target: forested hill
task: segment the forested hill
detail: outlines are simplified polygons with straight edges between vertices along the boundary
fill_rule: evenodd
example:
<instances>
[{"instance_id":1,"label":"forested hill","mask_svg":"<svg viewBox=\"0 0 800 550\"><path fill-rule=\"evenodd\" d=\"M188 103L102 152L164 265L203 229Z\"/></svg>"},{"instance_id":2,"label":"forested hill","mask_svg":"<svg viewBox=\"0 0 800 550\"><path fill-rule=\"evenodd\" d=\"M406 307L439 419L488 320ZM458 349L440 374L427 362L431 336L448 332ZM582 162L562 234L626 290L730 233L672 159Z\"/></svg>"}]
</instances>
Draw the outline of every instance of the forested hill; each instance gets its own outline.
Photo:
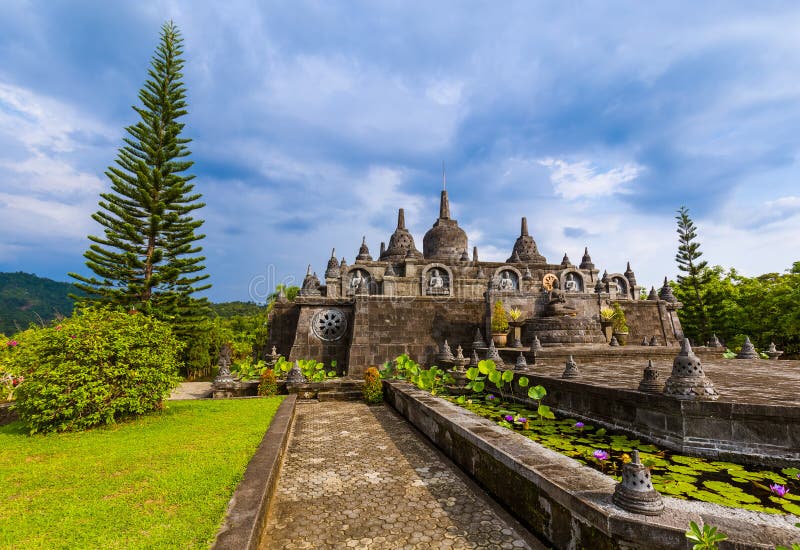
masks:
<instances>
[{"instance_id":1,"label":"forested hill","mask_svg":"<svg viewBox=\"0 0 800 550\"><path fill-rule=\"evenodd\" d=\"M28 327L30 323L38 324L52 320L58 315L68 316L72 313L74 302L67 296L71 293L81 294L72 284L53 280L22 272L14 273L0 273L0 332L8 335Z\"/></svg>"}]
</instances>

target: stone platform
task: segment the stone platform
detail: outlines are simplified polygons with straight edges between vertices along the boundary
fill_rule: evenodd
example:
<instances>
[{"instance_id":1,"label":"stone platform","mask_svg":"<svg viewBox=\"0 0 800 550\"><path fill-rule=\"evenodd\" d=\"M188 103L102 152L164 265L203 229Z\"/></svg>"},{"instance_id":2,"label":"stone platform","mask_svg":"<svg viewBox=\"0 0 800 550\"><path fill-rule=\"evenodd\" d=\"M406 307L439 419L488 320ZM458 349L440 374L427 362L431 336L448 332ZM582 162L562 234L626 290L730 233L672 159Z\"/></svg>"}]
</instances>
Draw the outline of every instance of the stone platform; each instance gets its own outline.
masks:
<instances>
[{"instance_id":1,"label":"stone platform","mask_svg":"<svg viewBox=\"0 0 800 550\"><path fill-rule=\"evenodd\" d=\"M720 459L780 467L800 465L800 398L794 390L800 382L800 361L792 361L704 359L702 363L705 374L713 383L720 397L716 400L682 400L659 393L646 393L637 391L648 356L627 359L621 356L587 362L577 359L578 375L567 380L561 378L566 364L561 360L537 357L537 363L515 372L528 376L531 384L542 384L549 392L544 402L560 413L639 437L678 452ZM661 386L671 374L672 360L654 354L652 358ZM514 394L521 400L527 400L527 389L515 387Z\"/></svg>"},{"instance_id":2,"label":"stone platform","mask_svg":"<svg viewBox=\"0 0 800 550\"><path fill-rule=\"evenodd\" d=\"M372 549L403 548L504 549L544 547L389 407L341 402L297 402L295 421L261 547L265 549L322 548L368 548Z\"/></svg>"}]
</instances>

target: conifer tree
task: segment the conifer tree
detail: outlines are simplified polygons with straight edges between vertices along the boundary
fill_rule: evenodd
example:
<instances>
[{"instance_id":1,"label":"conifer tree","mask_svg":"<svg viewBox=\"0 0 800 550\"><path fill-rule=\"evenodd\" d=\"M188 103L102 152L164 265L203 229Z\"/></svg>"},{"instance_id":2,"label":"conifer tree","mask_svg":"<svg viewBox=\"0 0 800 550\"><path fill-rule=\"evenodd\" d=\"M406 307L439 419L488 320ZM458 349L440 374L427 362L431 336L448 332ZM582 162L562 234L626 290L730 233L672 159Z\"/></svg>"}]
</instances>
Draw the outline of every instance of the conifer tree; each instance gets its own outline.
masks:
<instances>
[{"instance_id":1,"label":"conifer tree","mask_svg":"<svg viewBox=\"0 0 800 550\"><path fill-rule=\"evenodd\" d=\"M171 21L162 25L160 42L152 59L146 82L138 95L141 105L132 107L140 117L136 123L126 128L127 135L115 161L106 173L111 182L111 191L101 194L100 209L92 216L103 228L103 236L88 236L92 243L83 256L95 276L87 277L72 273L77 287L87 294L81 301L103 304L113 304L150 312L171 322L179 335L187 333L195 321L204 315L207 301L195 299L192 295L211 286L197 284L209 277L202 273L204 257L199 255L202 249L197 243L204 235L195 233L204 221L191 218L192 212L203 207L200 194L194 192L193 175L186 173L194 163L188 159L190 139L182 136L184 125L180 120L187 112L186 89L182 81L182 39L176 25Z\"/></svg>"},{"instance_id":2,"label":"conifer tree","mask_svg":"<svg viewBox=\"0 0 800 550\"><path fill-rule=\"evenodd\" d=\"M681 206L676 215L678 226L679 247L676 256L679 270L686 274L677 276L678 287L676 291L680 300L685 304L681 314L681 322L686 332L698 339L703 343L710 337L706 298L709 275L706 261L701 259L700 243L696 241L697 235L696 227L689 216L689 211L685 206Z\"/></svg>"}]
</instances>

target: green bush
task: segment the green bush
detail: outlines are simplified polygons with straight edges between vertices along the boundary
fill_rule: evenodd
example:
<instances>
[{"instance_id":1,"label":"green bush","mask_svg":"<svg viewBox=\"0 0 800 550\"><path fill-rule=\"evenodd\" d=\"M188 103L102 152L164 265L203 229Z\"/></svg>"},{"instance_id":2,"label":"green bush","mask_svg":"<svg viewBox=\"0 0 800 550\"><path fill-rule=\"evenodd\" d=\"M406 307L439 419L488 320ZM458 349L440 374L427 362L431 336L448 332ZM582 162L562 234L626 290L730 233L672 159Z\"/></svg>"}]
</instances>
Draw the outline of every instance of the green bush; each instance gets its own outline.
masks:
<instances>
[{"instance_id":1,"label":"green bush","mask_svg":"<svg viewBox=\"0 0 800 550\"><path fill-rule=\"evenodd\" d=\"M81 430L161 408L163 400L178 383L179 356L182 346L167 324L144 315L106 309L86 309L54 326L34 331L18 348L12 360L13 369L24 374L25 380L16 390L17 410L21 419L26 422L31 433L41 432Z\"/></svg>"},{"instance_id":2,"label":"green bush","mask_svg":"<svg viewBox=\"0 0 800 550\"><path fill-rule=\"evenodd\" d=\"M627 324L625 313L619 303L615 302L612 305L613 311L614 313L612 318L613 328L613 332L625 333L629 333L629 328Z\"/></svg>"},{"instance_id":3,"label":"green bush","mask_svg":"<svg viewBox=\"0 0 800 550\"><path fill-rule=\"evenodd\" d=\"M267 369L261 376L261 380L258 389L258 396L271 396L276 395L278 391L277 380L275 373L273 369Z\"/></svg>"},{"instance_id":4,"label":"green bush","mask_svg":"<svg viewBox=\"0 0 800 550\"><path fill-rule=\"evenodd\" d=\"M494 306L491 322L491 329L493 333L506 333L509 329L509 325L507 315L501 300L498 300Z\"/></svg>"},{"instance_id":5,"label":"green bush","mask_svg":"<svg viewBox=\"0 0 800 550\"><path fill-rule=\"evenodd\" d=\"M363 394L365 400L367 404L374 404L381 403L383 399L382 380L378 369L374 367L371 367L366 370L364 379Z\"/></svg>"}]
</instances>

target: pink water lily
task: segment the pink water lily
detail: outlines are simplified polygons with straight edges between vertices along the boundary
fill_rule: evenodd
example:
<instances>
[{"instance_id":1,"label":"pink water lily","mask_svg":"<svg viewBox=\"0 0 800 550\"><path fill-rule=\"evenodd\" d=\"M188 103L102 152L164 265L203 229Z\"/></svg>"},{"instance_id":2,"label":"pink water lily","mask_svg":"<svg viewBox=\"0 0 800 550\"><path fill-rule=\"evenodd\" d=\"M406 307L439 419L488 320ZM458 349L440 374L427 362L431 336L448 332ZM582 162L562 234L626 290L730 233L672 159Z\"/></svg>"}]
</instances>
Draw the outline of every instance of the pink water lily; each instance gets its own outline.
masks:
<instances>
[{"instance_id":1,"label":"pink water lily","mask_svg":"<svg viewBox=\"0 0 800 550\"><path fill-rule=\"evenodd\" d=\"M780 497L782 497L791 491L788 488L782 485L776 484L771 484L770 486L770 490L775 494Z\"/></svg>"},{"instance_id":2,"label":"pink water lily","mask_svg":"<svg viewBox=\"0 0 800 550\"><path fill-rule=\"evenodd\" d=\"M7 342L7 346L10 347L15 347L19 345L19 343L15 340L11 340Z\"/></svg>"},{"instance_id":3,"label":"pink water lily","mask_svg":"<svg viewBox=\"0 0 800 550\"><path fill-rule=\"evenodd\" d=\"M600 461L604 461L609 459L610 457L609 453L605 451L601 450L595 450L593 453L593 457L598 460Z\"/></svg>"}]
</instances>

